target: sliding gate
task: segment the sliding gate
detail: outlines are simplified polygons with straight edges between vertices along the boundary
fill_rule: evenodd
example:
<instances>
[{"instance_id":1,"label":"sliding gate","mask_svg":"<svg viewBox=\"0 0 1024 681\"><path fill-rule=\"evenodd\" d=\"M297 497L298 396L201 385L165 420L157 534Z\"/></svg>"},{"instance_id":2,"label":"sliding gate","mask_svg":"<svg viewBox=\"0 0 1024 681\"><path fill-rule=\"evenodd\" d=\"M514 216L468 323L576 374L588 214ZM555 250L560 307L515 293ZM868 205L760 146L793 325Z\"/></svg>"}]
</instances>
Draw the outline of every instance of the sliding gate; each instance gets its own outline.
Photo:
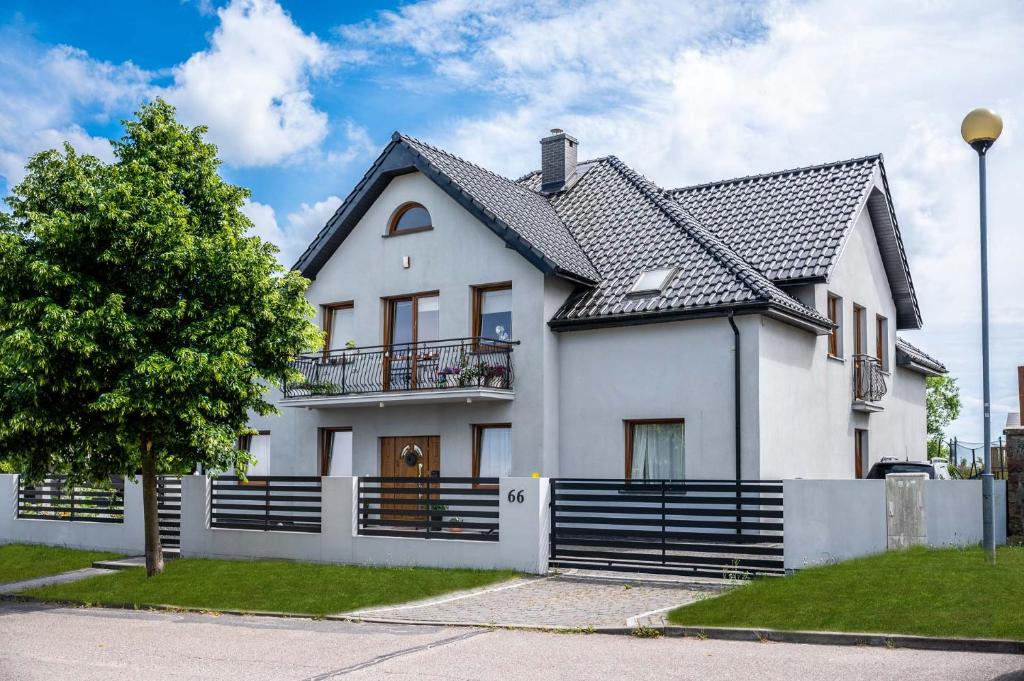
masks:
<instances>
[{"instance_id":1,"label":"sliding gate","mask_svg":"<svg viewBox=\"0 0 1024 681\"><path fill-rule=\"evenodd\" d=\"M551 479L550 567L649 573L720 578L783 574L783 486L781 481L741 481L673 480L638 481L599 479Z\"/></svg>"}]
</instances>

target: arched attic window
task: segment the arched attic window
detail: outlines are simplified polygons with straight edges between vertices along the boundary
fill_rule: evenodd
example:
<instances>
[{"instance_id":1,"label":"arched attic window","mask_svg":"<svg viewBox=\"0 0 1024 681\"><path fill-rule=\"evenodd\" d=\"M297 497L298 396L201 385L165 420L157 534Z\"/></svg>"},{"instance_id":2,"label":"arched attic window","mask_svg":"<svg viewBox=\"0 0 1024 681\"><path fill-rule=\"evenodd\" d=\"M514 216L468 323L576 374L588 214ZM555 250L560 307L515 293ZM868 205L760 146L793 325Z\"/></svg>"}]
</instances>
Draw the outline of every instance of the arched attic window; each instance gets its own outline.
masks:
<instances>
[{"instance_id":1,"label":"arched attic window","mask_svg":"<svg viewBox=\"0 0 1024 681\"><path fill-rule=\"evenodd\" d=\"M417 203L412 202L401 205L393 214L388 225L387 235L397 235L429 230L433 228L430 214L423 206Z\"/></svg>"}]
</instances>

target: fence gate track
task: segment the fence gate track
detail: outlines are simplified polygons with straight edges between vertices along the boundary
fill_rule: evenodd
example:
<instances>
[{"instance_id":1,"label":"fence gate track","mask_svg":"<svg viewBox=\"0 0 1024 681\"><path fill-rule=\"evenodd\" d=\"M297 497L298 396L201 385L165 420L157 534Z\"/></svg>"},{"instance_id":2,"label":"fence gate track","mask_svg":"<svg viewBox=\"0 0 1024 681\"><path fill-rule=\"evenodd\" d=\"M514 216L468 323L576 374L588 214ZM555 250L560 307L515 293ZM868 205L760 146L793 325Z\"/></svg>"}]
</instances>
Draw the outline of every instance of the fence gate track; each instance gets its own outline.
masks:
<instances>
[{"instance_id":1,"label":"fence gate track","mask_svg":"<svg viewBox=\"0 0 1024 681\"><path fill-rule=\"evenodd\" d=\"M721 578L784 574L783 551L783 486L781 481L664 480L587 479L551 479L549 566L554 567Z\"/></svg>"}]
</instances>

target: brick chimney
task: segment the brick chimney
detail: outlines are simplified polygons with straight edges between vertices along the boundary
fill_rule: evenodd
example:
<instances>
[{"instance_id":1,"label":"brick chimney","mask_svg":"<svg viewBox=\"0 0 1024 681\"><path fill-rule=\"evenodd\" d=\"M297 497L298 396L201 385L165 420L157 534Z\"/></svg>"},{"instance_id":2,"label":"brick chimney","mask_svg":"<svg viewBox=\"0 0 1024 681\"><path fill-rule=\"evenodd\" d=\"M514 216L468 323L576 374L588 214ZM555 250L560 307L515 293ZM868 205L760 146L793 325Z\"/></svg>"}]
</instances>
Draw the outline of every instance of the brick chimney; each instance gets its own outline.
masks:
<instances>
[{"instance_id":1,"label":"brick chimney","mask_svg":"<svg viewBox=\"0 0 1024 681\"><path fill-rule=\"evenodd\" d=\"M575 174L577 163L577 153L578 141L558 128L553 128L550 136L544 138L540 141L542 154L542 180L541 191L545 193L554 193L562 190Z\"/></svg>"}]
</instances>

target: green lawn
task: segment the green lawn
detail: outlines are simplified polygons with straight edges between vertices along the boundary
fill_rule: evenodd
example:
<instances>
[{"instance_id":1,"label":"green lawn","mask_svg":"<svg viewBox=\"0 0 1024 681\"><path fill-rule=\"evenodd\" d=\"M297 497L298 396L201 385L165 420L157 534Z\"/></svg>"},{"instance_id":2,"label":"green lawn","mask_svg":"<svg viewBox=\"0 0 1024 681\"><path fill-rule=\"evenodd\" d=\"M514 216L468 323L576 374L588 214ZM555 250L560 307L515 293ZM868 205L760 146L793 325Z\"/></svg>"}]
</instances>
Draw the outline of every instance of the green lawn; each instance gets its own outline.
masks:
<instances>
[{"instance_id":1,"label":"green lawn","mask_svg":"<svg viewBox=\"0 0 1024 681\"><path fill-rule=\"evenodd\" d=\"M791 630L867 632L967 637L1024 639L1024 547L1000 547L995 568L986 564L981 549L953 549L933 550L918 548L847 561L839 564L803 570L791 577L759 579L722 595L672 610L668 620L675 625L765 628Z\"/></svg>"},{"instance_id":2,"label":"green lawn","mask_svg":"<svg viewBox=\"0 0 1024 681\"><path fill-rule=\"evenodd\" d=\"M431 597L457 590L483 586L516 576L512 571L454 570L419 568L394 568L326 565L272 560L246 561L180 559L168 562L162 575L147 580L142 569L125 570L113 575L96 577L76 582L33 589L22 594L46 600L129 606L167 605L214 610L269 611L322 615Z\"/></svg>"},{"instance_id":3,"label":"green lawn","mask_svg":"<svg viewBox=\"0 0 1024 681\"><path fill-rule=\"evenodd\" d=\"M0 545L0 584L20 581L88 567L95 561L118 557L118 554L92 551L85 551L56 547L20 544Z\"/></svg>"}]
</instances>

